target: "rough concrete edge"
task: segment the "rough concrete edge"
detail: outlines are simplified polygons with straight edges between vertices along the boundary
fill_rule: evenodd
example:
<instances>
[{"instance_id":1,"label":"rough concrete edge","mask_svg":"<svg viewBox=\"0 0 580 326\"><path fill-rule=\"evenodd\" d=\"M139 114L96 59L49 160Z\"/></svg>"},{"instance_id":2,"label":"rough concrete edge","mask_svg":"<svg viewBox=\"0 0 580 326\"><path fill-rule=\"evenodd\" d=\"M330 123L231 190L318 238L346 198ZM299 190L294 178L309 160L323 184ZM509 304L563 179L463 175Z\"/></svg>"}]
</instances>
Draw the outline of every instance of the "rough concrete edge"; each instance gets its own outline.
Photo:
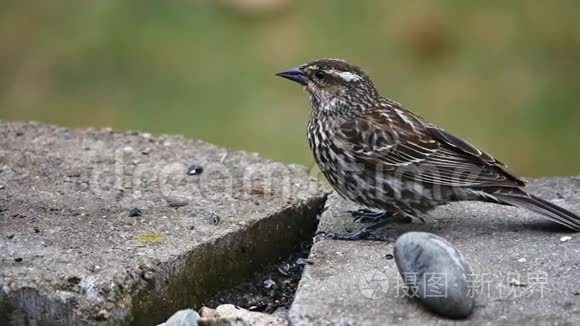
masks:
<instances>
[{"instance_id":1,"label":"rough concrete edge","mask_svg":"<svg viewBox=\"0 0 580 326\"><path fill-rule=\"evenodd\" d=\"M104 126L98 127L88 125L84 126L61 126L56 124L34 120L8 120L0 118L0 125L12 127L42 127L51 128L55 131L77 130L100 134L109 134L113 135L117 134L133 136L142 136L148 139L181 141L193 145L207 146L216 149L222 149L226 152L231 153L238 153L247 155L251 155L258 159L261 159L268 162L280 162L265 157L260 153L231 147L221 144L215 144L202 139L191 138L182 134L174 134L162 132L154 132L138 129L118 129ZM301 166L300 164L284 163L280 163L292 166Z\"/></svg>"},{"instance_id":2,"label":"rough concrete edge","mask_svg":"<svg viewBox=\"0 0 580 326\"><path fill-rule=\"evenodd\" d=\"M145 289L133 297L135 301L131 314L133 318L132 323L140 325L163 321L174 312L185 307L198 306L219 291L239 284L264 267L274 263L278 258L288 255L299 242L311 238L316 230L318 223L317 217L326 200L326 194L321 194L298 205L287 208L275 214L250 225L239 232L233 232L213 242L195 248L186 255L162 267L163 275L155 283L167 283ZM149 296L144 300L138 299L142 295Z\"/></svg>"}]
</instances>

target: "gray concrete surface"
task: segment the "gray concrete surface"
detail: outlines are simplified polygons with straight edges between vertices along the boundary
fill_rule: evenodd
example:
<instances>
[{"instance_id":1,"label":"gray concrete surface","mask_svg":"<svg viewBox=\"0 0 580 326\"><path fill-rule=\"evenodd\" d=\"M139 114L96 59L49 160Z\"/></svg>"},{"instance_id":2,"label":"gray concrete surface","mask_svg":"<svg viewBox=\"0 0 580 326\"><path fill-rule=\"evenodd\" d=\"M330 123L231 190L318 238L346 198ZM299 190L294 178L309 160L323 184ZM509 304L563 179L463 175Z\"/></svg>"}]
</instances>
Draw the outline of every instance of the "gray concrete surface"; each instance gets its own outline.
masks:
<instances>
[{"instance_id":1,"label":"gray concrete surface","mask_svg":"<svg viewBox=\"0 0 580 326\"><path fill-rule=\"evenodd\" d=\"M458 203L436 209L430 215L430 224L403 224L391 225L382 231L394 237L410 230L431 232L447 239L465 256L473 271L474 278L471 296L475 296L475 309L469 320L458 323L484 325L580 325L580 236L538 216L520 209L490 204L474 203ZM289 314L292 325L386 325L390 324L419 325L452 324L457 322L431 314L413 300L405 289L392 256L393 244L370 241L349 242L320 239L314 245L311 252L312 265L307 266ZM532 179L529 189L534 193L576 212L580 212L580 177ZM327 209L322 215L319 230L342 232L360 227L360 223L355 225L346 210L355 207L332 193L327 202Z\"/></svg>"},{"instance_id":2,"label":"gray concrete surface","mask_svg":"<svg viewBox=\"0 0 580 326\"><path fill-rule=\"evenodd\" d=\"M238 284L258 268L289 252L297 242L310 236L316 224L316 216L324 200L324 194L303 168L267 161L254 154L230 151L202 142L175 137L92 129L73 130L33 123L4 123L0 124L0 325L93 324L113 325L123 323L150 325L164 320L177 310L200 303L218 290ZM185 174L191 163L202 164L204 173L192 176ZM129 217L128 211L136 206L144 213L139 217Z\"/></svg>"}]
</instances>

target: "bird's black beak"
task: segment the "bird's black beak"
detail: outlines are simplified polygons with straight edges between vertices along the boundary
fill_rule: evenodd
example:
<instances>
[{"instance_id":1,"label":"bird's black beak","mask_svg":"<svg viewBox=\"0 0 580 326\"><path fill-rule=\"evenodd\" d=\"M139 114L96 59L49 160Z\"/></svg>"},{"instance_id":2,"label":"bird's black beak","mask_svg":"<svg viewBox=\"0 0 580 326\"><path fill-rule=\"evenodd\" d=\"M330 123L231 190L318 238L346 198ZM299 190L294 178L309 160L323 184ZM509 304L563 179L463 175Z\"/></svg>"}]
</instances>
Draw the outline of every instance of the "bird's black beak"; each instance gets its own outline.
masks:
<instances>
[{"instance_id":1,"label":"bird's black beak","mask_svg":"<svg viewBox=\"0 0 580 326\"><path fill-rule=\"evenodd\" d=\"M302 85L306 85L308 80L307 76L304 73L300 68L294 68L289 70L278 73L276 75L290 80L298 83Z\"/></svg>"}]
</instances>

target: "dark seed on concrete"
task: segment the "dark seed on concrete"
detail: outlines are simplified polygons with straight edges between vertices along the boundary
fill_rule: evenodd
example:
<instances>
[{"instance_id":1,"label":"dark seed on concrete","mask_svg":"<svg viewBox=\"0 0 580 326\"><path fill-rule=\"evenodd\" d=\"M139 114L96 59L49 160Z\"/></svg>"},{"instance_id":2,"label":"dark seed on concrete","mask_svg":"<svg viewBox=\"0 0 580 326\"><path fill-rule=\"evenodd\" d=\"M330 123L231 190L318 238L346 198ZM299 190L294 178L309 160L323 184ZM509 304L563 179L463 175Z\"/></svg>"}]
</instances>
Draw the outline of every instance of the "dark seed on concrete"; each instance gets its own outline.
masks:
<instances>
[{"instance_id":1,"label":"dark seed on concrete","mask_svg":"<svg viewBox=\"0 0 580 326\"><path fill-rule=\"evenodd\" d=\"M203 171L203 167L197 164L192 164L188 169L187 175L198 175L202 173Z\"/></svg>"},{"instance_id":2,"label":"dark seed on concrete","mask_svg":"<svg viewBox=\"0 0 580 326\"><path fill-rule=\"evenodd\" d=\"M33 229L35 233L40 233L40 229L38 227L34 227Z\"/></svg>"},{"instance_id":3,"label":"dark seed on concrete","mask_svg":"<svg viewBox=\"0 0 580 326\"><path fill-rule=\"evenodd\" d=\"M176 208L187 206L188 204L187 202L179 201L172 201L168 202L169 207Z\"/></svg>"},{"instance_id":4,"label":"dark seed on concrete","mask_svg":"<svg viewBox=\"0 0 580 326\"><path fill-rule=\"evenodd\" d=\"M207 222L212 225L218 225L220 222L220 217L213 213L209 215L207 219Z\"/></svg>"},{"instance_id":5,"label":"dark seed on concrete","mask_svg":"<svg viewBox=\"0 0 580 326\"><path fill-rule=\"evenodd\" d=\"M409 232L399 237L395 244L394 254L399 271L404 281L411 291L431 310L442 315L453 318L465 318L472 312L474 304L474 298L469 295L469 278L471 274L470 270L462 255L448 242L441 237L425 232Z\"/></svg>"},{"instance_id":6,"label":"dark seed on concrete","mask_svg":"<svg viewBox=\"0 0 580 326\"><path fill-rule=\"evenodd\" d=\"M17 262L22 262L23 260L23 258L21 257L18 257L14 258L14 261Z\"/></svg>"},{"instance_id":7,"label":"dark seed on concrete","mask_svg":"<svg viewBox=\"0 0 580 326\"><path fill-rule=\"evenodd\" d=\"M386 254L385 257L387 260L390 260L394 258L394 255L392 254Z\"/></svg>"},{"instance_id":8,"label":"dark seed on concrete","mask_svg":"<svg viewBox=\"0 0 580 326\"><path fill-rule=\"evenodd\" d=\"M129 217L138 217L142 215L142 211L138 208L133 208L129 210Z\"/></svg>"},{"instance_id":9,"label":"dark seed on concrete","mask_svg":"<svg viewBox=\"0 0 580 326\"><path fill-rule=\"evenodd\" d=\"M7 236L7 239L13 239L15 236L15 234L11 234Z\"/></svg>"}]
</instances>

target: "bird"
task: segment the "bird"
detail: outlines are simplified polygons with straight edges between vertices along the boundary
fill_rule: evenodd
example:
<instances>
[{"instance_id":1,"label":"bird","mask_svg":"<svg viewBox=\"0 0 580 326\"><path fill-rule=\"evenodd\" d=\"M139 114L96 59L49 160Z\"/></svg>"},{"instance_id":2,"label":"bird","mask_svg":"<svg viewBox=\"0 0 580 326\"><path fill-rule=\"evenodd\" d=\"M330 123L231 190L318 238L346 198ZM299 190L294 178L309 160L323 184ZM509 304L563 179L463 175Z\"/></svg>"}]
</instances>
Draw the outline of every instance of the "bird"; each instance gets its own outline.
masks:
<instances>
[{"instance_id":1,"label":"bird","mask_svg":"<svg viewBox=\"0 0 580 326\"><path fill-rule=\"evenodd\" d=\"M357 221L363 222L367 225L356 231L344 233L327 232L324 236L340 240L383 239L373 232L394 220L418 221L425 222L426 214L436 207L457 201L478 201L513 206L529 210L576 231L580 231L580 216L525 191L526 182L507 170L507 166L489 154L466 141L431 123L401 104L380 94L368 75L359 67L344 60L324 58L275 74L302 85L310 101L311 111L307 127L308 142L315 161L328 182L338 194L364 208L351 212Z\"/></svg>"}]
</instances>

